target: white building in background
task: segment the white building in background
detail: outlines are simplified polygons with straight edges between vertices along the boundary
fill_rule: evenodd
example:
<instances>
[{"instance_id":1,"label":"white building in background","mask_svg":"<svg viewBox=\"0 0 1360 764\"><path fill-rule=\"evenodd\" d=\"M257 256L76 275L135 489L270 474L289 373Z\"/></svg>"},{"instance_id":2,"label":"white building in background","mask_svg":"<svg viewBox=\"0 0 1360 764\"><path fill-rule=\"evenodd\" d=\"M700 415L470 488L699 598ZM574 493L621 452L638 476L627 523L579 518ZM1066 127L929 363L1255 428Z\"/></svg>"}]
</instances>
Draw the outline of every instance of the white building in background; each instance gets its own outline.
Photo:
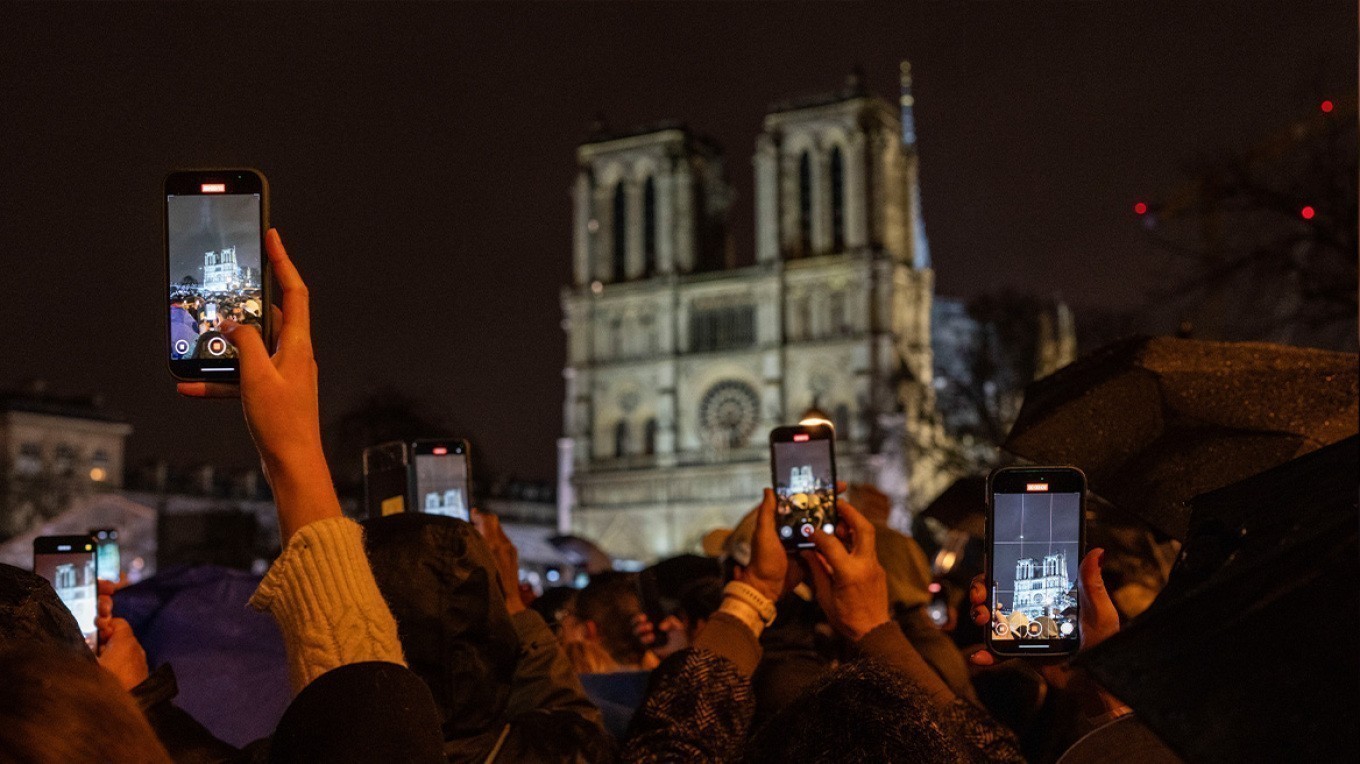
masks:
<instances>
[{"instance_id":1,"label":"white building in background","mask_svg":"<svg viewBox=\"0 0 1360 764\"><path fill-rule=\"evenodd\" d=\"M1044 556L1041 560L1023 558L1017 561L1016 568L1013 612L1024 612L1030 619L1046 616L1056 616L1069 607L1075 606L1075 602L1070 593L1072 585L1068 575L1065 551Z\"/></svg>"},{"instance_id":2,"label":"white building in background","mask_svg":"<svg viewBox=\"0 0 1360 764\"><path fill-rule=\"evenodd\" d=\"M559 523L621 557L645 560L693 548L706 530L735 523L770 483L767 432L815 407L827 413L838 427L837 466L840 480L873 482L893 498L899 518L940 492L948 478L931 459L932 446L942 435L934 409L930 320L933 278L920 209L909 71L904 63L900 108L867 93L855 75L840 92L773 106L755 143L755 264L736 268L726 228L731 191L724 179L722 155L714 143L676 124L596 138L578 147L574 203L573 284L561 292L568 346L563 438L559 445Z\"/></svg>"},{"instance_id":3,"label":"white building in background","mask_svg":"<svg viewBox=\"0 0 1360 764\"><path fill-rule=\"evenodd\" d=\"M236 257L236 247L226 247L218 251L209 251L204 254L204 273L202 289L207 292L224 292L237 289L241 284L240 271Z\"/></svg>"}]
</instances>

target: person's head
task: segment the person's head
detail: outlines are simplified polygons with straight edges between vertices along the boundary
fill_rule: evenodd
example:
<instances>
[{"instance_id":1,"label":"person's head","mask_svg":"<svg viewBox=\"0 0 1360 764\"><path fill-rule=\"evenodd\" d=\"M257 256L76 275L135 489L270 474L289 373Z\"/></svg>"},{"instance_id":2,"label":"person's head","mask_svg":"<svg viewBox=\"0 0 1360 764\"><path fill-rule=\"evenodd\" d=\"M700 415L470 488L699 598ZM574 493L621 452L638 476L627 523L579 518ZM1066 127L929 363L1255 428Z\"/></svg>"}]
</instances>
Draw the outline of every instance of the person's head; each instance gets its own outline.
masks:
<instances>
[{"instance_id":1,"label":"person's head","mask_svg":"<svg viewBox=\"0 0 1360 764\"><path fill-rule=\"evenodd\" d=\"M40 764L85 761L118 762L170 762L170 758L129 693L122 689L112 674L100 668L87 648L73 649L34 643L22 644L7 643L0 651L0 751L5 751L5 759Z\"/></svg>"},{"instance_id":2,"label":"person's head","mask_svg":"<svg viewBox=\"0 0 1360 764\"><path fill-rule=\"evenodd\" d=\"M610 571L595 575L577 597L575 611L581 623L585 639L599 644L622 667L640 667L645 655L645 648L635 633L635 618L643 612L634 574Z\"/></svg>"},{"instance_id":3,"label":"person's head","mask_svg":"<svg viewBox=\"0 0 1360 764\"><path fill-rule=\"evenodd\" d=\"M684 625L688 643L692 645L707 621L721 604L723 596L723 581L715 576L696 579L680 590L679 597L678 615Z\"/></svg>"},{"instance_id":4,"label":"person's head","mask_svg":"<svg viewBox=\"0 0 1360 764\"><path fill-rule=\"evenodd\" d=\"M0 645L27 643L59 646L88 651L80 626L47 580L32 572L0 563Z\"/></svg>"},{"instance_id":5,"label":"person's head","mask_svg":"<svg viewBox=\"0 0 1360 764\"><path fill-rule=\"evenodd\" d=\"M519 653L519 641L500 589L495 559L472 524L450 517L419 513L402 513L364 521L366 546L375 579L395 619L408 667L426 682L443 717L446 740L478 735L500 723L507 707Z\"/></svg>"},{"instance_id":6,"label":"person's head","mask_svg":"<svg viewBox=\"0 0 1360 764\"><path fill-rule=\"evenodd\" d=\"M951 736L928 698L901 674L873 660L861 660L844 665L824 677L771 718L748 742L746 761L753 762L834 761L955 762L968 758Z\"/></svg>"}]
</instances>

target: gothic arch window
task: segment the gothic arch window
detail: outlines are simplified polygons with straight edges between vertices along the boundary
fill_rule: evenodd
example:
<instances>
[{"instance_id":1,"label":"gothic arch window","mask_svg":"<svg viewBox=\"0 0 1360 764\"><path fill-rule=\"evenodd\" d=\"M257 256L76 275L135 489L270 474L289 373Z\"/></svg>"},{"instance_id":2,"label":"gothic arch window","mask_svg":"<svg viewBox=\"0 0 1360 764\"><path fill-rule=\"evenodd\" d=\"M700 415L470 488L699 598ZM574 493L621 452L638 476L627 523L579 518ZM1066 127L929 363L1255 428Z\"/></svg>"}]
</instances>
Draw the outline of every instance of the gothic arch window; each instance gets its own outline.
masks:
<instances>
[{"instance_id":1,"label":"gothic arch window","mask_svg":"<svg viewBox=\"0 0 1360 764\"><path fill-rule=\"evenodd\" d=\"M803 257L811 255L812 241L813 201L812 166L811 154L805 150L800 156L798 173L799 191L799 250L798 255Z\"/></svg>"},{"instance_id":2,"label":"gothic arch window","mask_svg":"<svg viewBox=\"0 0 1360 764\"><path fill-rule=\"evenodd\" d=\"M832 223L832 241L833 251L840 253L843 249L845 241L845 189L844 184L845 178L843 153L838 145L832 148L830 160L830 184Z\"/></svg>"},{"instance_id":3,"label":"gothic arch window","mask_svg":"<svg viewBox=\"0 0 1360 764\"><path fill-rule=\"evenodd\" d=\"M625 184L621 181L615 185L612 207L612 247L613 281L620 282L627 280L627 204Z\"/></svg>"},{"instance_id":4,"label":"gothic arch window","mask_svg":"<svg viewBox=\"0 0 1360 764\"><path fill-rule=\"evenodd\" d=\"M649 176L644 184L643 205L643 239L644 275L651 276L655 274L657 269L657 213L656 194L654 178Z\"/></svg>"},{"instance_id":5,"label":"gothic arch window","mask_svg":"<svg viewBox=\"0 0 1360 764\"><path fill-rule=\"evenodd\" d=\"M648 419L645 424L644 435L644 454L653 456L656 452L656 444L658 432L658 425L657 421L654 417Z\"/></svg>"},{"instance_id":6,"label":"gothic arch window","mask_svg":"<svg viewBox=\"0 0 1360 764\"><path fill-rule=\"evenodd\" d=\"M630 447L630 435L628 422L622 419L616 424L615 433L615 456L618 458L623 458L629 453Z\"/></svg>"}]
</instances>

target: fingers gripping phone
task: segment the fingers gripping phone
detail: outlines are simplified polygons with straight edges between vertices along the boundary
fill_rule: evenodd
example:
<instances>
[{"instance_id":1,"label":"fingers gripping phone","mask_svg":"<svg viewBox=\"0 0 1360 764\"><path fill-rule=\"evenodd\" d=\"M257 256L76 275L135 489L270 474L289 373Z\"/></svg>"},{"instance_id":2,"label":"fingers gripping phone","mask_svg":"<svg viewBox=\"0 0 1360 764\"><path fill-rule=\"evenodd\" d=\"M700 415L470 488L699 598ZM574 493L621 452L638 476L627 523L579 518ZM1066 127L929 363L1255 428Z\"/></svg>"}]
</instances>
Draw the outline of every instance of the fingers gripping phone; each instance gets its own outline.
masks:
<instances>
[{"instance_id":1,"label":"fingers gripping phone","mask_svg":"<svg viewBox=\"0 0 1360 764\"><path fill-rule=\"evenodd\" d=\"M1075 653L1080 645L1078 570L1085 543L1084 524L1085 475L1073 467L1028 467L999 469L989 477L986 535L987 557L987 580L991 621L987 636L988 647L1000 656L1049 656Z\"/></svg>"},{"instance_id":2,"label":"fingers gripping phone","mask_svg":"<svg viewBox=\"0 0 1360 764\"><path fill-rule=\"evenodd\" d=\"M49 581L59 597L74 617L90 649L96 651L98 644L98 633L95 621L97 614L97 582L96 542L92 536L40 536L33 541L34 559L34 572Z\"/></svg>"},{"instance_id":3,"label":"fingers gripping phone","mask_svg":"<svg viewBox=\"0 0 1360 764\"><path fill-rule=\"evenodd\" d=\"M834 428L829 425L819 424L778 427L770 433L772 480L776 501L776 526L782 545L789 551L815 548L811 538L814 529L820 528L827 533L833 533L838 519L836 508L836 475L834 453Z\"/></svg>"},{"instance_id":4,"label":"fingers gripping phone","mask_svg":"<svg viewBox=\"0 0 1360 764\"><path fill-rule=\"evenodd\" d=\"M186 381L238 382L239 362L235 348L219 330L224 319L258 326L264 337L269 337L270 310L269 265L264 253L264 235L268 225L268 182L258 170L243 169L173 171L165 180L165 242L168 290L168 317L167 346L170 371L176 379Z\"/></svg>"},{"instance_id":5,"label":"fingers gripping phone","mask_svg":"<svg viewBox=\"0 0 1360 764\"><path fill-rule=\"evenodd\" d=\"M407 511L443 514L470 522L470 447L466 440L417 440L410 443L392 442L370 447L364 451L365 503L371 518Z\"/></svg>"}]
</instances>

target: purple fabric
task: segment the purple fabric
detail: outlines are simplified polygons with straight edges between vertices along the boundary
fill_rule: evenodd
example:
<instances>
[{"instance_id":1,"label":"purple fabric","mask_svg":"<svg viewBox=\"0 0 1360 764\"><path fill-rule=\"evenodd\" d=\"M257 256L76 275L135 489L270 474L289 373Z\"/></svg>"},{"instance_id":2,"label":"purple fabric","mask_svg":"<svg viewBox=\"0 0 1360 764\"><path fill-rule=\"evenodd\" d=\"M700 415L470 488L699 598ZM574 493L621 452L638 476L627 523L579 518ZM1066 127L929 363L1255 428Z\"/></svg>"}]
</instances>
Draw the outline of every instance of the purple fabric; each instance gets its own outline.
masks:
<instances>
[{"instance_id":1,"label":"purple fabric","mask_svg":"<svg viewBox=\"0 0 1360 764\"><path fill-rule=\"evenodd\" d=\"M175 702L219 738L238 747L272 733L291 698L283 639L272 617L249 608L246 603L260 581L260 576L216 566L176 567L116 593L115 614L128 620L146 651L151 669L169 661L174 669L180 690Z\"/></svg>"}]
</instances>

